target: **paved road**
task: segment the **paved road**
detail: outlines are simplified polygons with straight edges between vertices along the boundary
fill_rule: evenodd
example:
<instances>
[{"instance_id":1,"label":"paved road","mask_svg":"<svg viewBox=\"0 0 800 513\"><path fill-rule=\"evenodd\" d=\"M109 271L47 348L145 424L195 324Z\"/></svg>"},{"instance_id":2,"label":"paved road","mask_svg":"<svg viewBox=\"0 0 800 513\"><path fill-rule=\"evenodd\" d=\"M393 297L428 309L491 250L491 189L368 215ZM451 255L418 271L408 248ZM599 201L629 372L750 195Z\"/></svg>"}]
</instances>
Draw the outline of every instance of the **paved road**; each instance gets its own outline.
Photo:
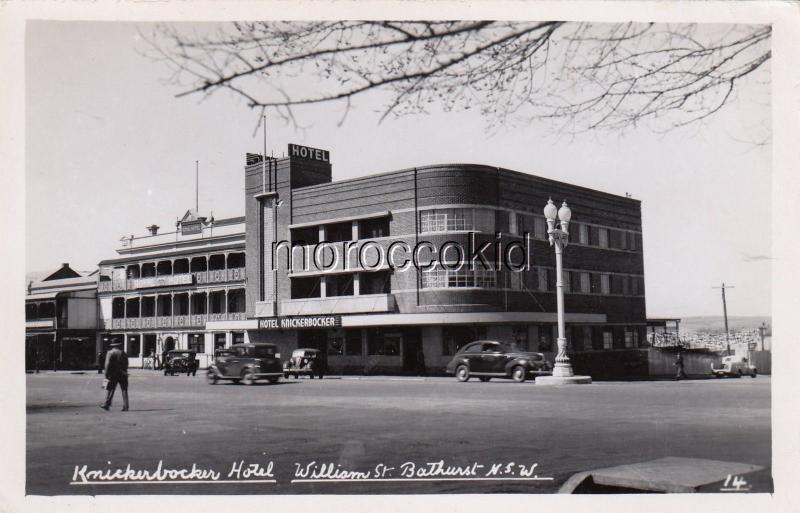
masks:
<instances>
[{"instance_id":1,"label":"paved road","mask_svg":"<svg viewBox=\"0 0 800 513\"><path fill-rule=\"evenodd\" d=\"M121 413L119 401L109 413L97 407L103 397L100 374L45 373L27 376L27 491L34 495L79 494L376 493L552 493L574 472L671 456L697 457L770 466L770 378L669 382L610 382L568 387L546 387L502 381L457 383L454 379L327 378L323 380L289 380L277 385L207 385L201 377L167 376L139 371L131 376L131 412ZM396 468L382 477L400 478L403 462L414 462L416 471L442 459L445 467L469 468L474 463L485 465L476 472L483 477L493 464L514 462L510 473L495 476L520 477L520 464L527 468L536 463L533 474L553 480L323 482L291 483L298 466L329 463L333 469L375 473L378 464ZM273 464L271 483L235 483L70 485L76 466L97 470L124 468L154 470L161 459L163 468L200 468L217 470L224 481L234 462Z\"/></svg>"}]
</instances>

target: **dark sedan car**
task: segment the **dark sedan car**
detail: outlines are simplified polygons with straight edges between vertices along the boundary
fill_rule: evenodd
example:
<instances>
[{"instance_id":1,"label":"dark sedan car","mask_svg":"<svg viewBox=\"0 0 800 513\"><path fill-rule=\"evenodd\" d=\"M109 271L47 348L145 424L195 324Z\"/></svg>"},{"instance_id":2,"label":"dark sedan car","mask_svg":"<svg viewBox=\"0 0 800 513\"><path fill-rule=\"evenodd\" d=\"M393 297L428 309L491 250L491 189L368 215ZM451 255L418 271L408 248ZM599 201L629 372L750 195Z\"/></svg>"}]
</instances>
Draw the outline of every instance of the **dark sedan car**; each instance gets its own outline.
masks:
<instances>
[{"instance_id":1,"label":"dark sedan car","mask_svg":"<svg viewBox=\"0 0 800 513\"><path fill-rule=\"evenodd\" d=\"M186 373L187 376L191 375L195 375L199 366L199 362L196 357L196 352L192 350L170 350L165 354L163 367L164 375L172 375Z\"/></svg>"},{"instance_id":2,"label":"dark sedan car","mask_svg":"<svg viewBox=\"0 0 800 513\"><path fill-rule=\"evenodd\" d=\"M276 345L267 343L234 344L229 350L220 351L207 372L207 381L211 384L215 384L220 380L230 380L236 383L240 382L246 385L251 385L260 379L266 379L271 383L277 383L283 374L282 367Z\"/></svg>"},{"instance_id":3,"label":"dark sedan car","mask_svg":"<svg viewBox=\"0 0 800 513\"><path fill-rule=\"evenodd\" d=\"M320 350L311 348L300 348L293 351L290 359L284 363L284 377L288 379L290 375L294 375L295 379L298 379L300 375L306 375L313 379L315 375L321 380L325 373L325 366L324 355Z\"/></svg>"},{"instance_id":4,"label":"dark sedan car","mask_svg":"<svg viewBox=\"0 0 800 513\"><path fill-rule=\"evenodd\" d=\"M529 377L552 374L551 368L542 353L521 351L515 343L482 340L470 343L459 350L447 366L446 371L450 374L454 374L459 381L467 381L472 376L477 376L483 381L488 381L493 377L509 378L517 382L523 382Z\"/></svg>"}]
</instances>

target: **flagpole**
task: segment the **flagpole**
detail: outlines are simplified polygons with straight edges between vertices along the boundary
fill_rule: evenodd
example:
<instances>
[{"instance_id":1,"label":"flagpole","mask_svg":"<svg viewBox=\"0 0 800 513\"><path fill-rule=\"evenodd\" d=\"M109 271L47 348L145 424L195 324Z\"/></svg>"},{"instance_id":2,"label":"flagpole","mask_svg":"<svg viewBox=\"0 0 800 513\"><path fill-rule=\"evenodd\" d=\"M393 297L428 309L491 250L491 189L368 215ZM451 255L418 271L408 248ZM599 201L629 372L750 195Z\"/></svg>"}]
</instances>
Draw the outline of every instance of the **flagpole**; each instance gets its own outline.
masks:
<instances>
[{"instance_id":1,"label":"flagpole","mask_svg":"<svg viewBox=\"0 0 800 513\"><path fill-rule=\"evenodd\" d=\"M199 162L200 161L196 160L196 212L199 216Z\"/></svg>"},{"instance_id":2,"label":"flagpole","mask_svg":"<svg viewBox=\"0 0 800 513\"><path fill-rule=\"evenodd\" d=\"M266 115L264 115L262 120L263 138L263 148L262 171L262 193L266 193L266 161L267 157L266 142Z\"/></svg>"}]
</instances>

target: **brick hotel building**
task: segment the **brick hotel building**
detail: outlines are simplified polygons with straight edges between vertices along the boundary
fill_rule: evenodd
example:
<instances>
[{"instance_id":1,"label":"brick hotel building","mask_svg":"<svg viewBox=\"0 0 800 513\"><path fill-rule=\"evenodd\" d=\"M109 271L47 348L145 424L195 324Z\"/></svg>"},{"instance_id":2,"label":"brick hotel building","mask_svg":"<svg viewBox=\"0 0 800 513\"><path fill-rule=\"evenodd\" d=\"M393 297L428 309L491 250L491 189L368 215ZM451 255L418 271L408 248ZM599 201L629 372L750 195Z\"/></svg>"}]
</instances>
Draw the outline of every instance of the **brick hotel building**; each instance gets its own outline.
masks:
<instances>
[{"instance_id":1,"label":"brick hotel building","mask_svg":"<svg viewBox=\"0 0 800 513\"><path fill-rule=\"evenodd\" d=\"M284 358L299 346L323 349L332 373L440 373L459 346L480 338L513 340L529 350L544 352L552 362L556 335L555 258L547 238L543 208L549 198L568 201L573 213L569 245L564 254L567 337L575 371L596 377L647 374L646 325L640 201L501 168L464 164L431 165L333 182L330 152L290 144L287 158L250 158L245 168L244 217L215 220L190 210L176 222L176 230L160 234L156 225L141 237L124 237L115 257L101 261L96 276L98 308L97 350L117 339L123 341L135 367L143 357L172 348L197 349L204 368L217 349L242 341L277 343ZM519 273L504 268L395 270L376 259L394 243L413 248L422 241L436 248L448 241L468 250L472 233L476 244L493 241L485 255L491 263L497 260L494 241L521 243L531 270ZM305 262L302 254L324 241L332 243L323 249L321 263L338 263L326 269ZM287 250L274 252L274 243L295 244L290 263ZM361 246L368 268L359 267L358 250Z\"/></svg>"},{"instance_id":2,"label":"brick hotel building","mask_svg":"<svg viewBox=\"0 0 800 513\"><path fill-rule=\"evenodd\" d=\"M413 373L422 371L440 373L455 351L469 341L482 338L513 340L530 350L544 351L552 361L556 335L555 256L548 242L542 210L548 199L567 200L573 212L569 245L564 256L566 290L565 303L567 334L576 370L596 375L647 374L646 323L640 201L496 167L459 164L427 166L333 182L329 152L291 145L286 158L251 163L245 168L246 284L247 321L243 324L248 340L277 342L285 354L298 347L316 347L325 351L332 372L376 373L385 372ZM387 253L392 243L404 242L411 248L423 240L437 247L450 240L468 249L470 232L476 232L477 243L494 240L498 232L502 242L520 241L526 231L533 240L526 247L532 270L524 272L477 268L393 271L384 263L381 267L376 243ZM274 251L274 244L283 241L307 248L306 255L321 241L335 243L326 246L317 265L298 248L290 263L286 251ZM367 241L361 262L370 268L359 267L357 250L348 252L346 244L359 248ZM287 319L305 319L304 327L288 328ZM498 258L490 250L486 255L491 262Z\"/></svg>"}]
</instances>

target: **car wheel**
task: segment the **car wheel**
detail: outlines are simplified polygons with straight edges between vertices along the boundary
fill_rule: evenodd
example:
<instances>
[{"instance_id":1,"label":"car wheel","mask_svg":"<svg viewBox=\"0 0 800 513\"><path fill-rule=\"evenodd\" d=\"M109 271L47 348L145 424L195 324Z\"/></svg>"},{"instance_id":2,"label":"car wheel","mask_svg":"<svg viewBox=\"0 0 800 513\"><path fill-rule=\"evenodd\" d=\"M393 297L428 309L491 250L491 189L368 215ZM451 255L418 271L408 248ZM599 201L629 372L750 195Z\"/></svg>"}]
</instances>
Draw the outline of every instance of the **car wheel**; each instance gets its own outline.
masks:
<instances>
[{"instance_id":1,"label":"car wheel","mask_svg":"<svg viewBox=\"0 0 800 513\"><path fill-rule=\"evenodd\" d=\"M166 370L164 370L164 374L165 376L168 375L168 371Z\"/></svg>"},{"instance_id":2,"label":"car wheel","mask_svg":"<svg viewBox=\"0 0 800 513\"><path fill-rule=\"evenodd\" d=\"M741 378L743 375L742 371L740 368L737 372L737 377Z\"/></svg>"},{"instance_id":3,"label":"car wheel","mask_svg":"<svg viewBox=\"0 0 800 513\"><path fill-rule=\"evenodd\" d=\"M491 379L492 378L487 376L483 376L479 378L481 382L489 382Z\"/></svg>"},{"instance_id":4,"label":"car wheel","mask_svg":"<svg viewBox=\"0 0 800 513\"><path fill-rule=\"evenodd\" d=\"M242 374L241 381L243 384L248 386L253 385L255 381L255 377L253 371L251 370L245 370Z\"/></svg>"},{"instance_id":5,"label":"car wheel","mask_svg":"<svg viewBox=\"0 0 800 513\"><path fill-rule=\"evenodd\" d=\"M295 379L299 379L299 374L297 373L295 373L294 376Z\"/></svg>"},{"instance_id":6,"label":"car wheel","mask_svg":"<svg viewBox=\"0 0 800 513\"><path fill-rule=\"evenodd\" d=\"M285 379L289 379L290 374L288 373L284 373L284 377Z\"/></svg>"},{"instance_id":7,"label":"car wheel","mask_svg":"<svg viewBox=\"0 0 800 513\"><path fill-rule=\"evenodd\" d=\"M277 376L273 377L271 377L270 376L269 381L271 384L275 384L278 383L280 378Z\"/></svg>"},{"instance_id":8,"label":"car wheel","mask_svg":"<svg viewBox=\"0 0 800 513\"><path fill-rule=\"evenodd\" d=\"M520 366L516 366L512 369L511 376L512 380L518 383L524 382L526 378L526 371L524 367Z\"/></svg>"},{"instance_id":9,"label":"car wheel","mask_svg":"<svg viewBox=\"0 0 800 513\"><path fill-rule=\"evenodd\" d=\"M751 375L751 378L756 378L757 374L757 370L755 369L753 369L753 371Z\"/></svg>"},{"instance_id":10,"label":"car wheel","mask_svg":"<svg viewBox=\"0 0 800 513\"><path fill-rule=\"evenodd\" d=\"M465 382L469 380L470 376L468 367L465 365L460 365L456 370L455 374L457 379L461 382Z\"/></svg>"},{"instance_id":11,"label":"car wheel","mask_svg":"<svg viewBox=\"0 0 800 513\"><path fill-rule=\"evenodd\" d=\"M313 374L309 374L309 378L313 380L314 379L314 375Z\"/></svg>"},{"instance_id":12,"label":"car wheel","mask_svg":"<svg viewBox=\"0 0 800 513\"><path fill-rule=\"evenodd\" d=\"M213 385L217 384L218 380L217 374L216 373L212 371L208 371L207 376L206 375L208 384Z\"/></svg>"}]
</instances>

